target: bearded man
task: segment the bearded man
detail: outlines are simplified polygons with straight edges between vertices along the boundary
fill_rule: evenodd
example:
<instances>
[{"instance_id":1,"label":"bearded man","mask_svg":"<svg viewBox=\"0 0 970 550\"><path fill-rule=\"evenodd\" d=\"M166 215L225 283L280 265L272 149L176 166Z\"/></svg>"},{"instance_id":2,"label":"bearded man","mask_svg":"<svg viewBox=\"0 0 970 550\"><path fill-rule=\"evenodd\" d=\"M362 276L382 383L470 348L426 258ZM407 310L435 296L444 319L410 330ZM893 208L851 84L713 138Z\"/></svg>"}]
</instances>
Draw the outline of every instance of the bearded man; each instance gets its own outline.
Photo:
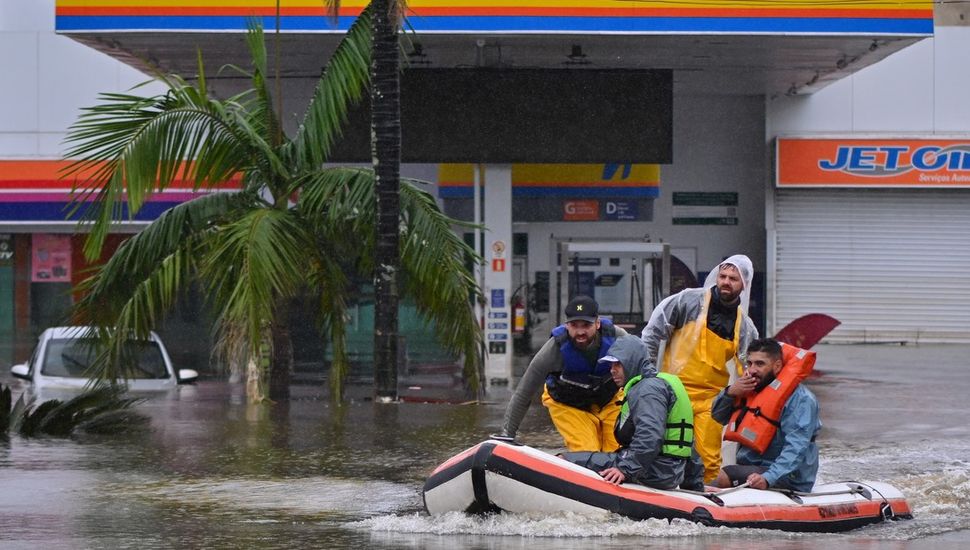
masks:
<instances>
[{"instance_id":1,"label":"bearded man","mask_svg":"<svg viewBox=\"0 0 970 550\"><path fill-rule=\"evenodd\" d=\"M541 393L542 401L569 451L616 451L620 446L614 435L614 428L623 394L612 378L609 365L599 360L607 355L614 341L627 333L608 319L599 317L597 302L588 296L580 295L573 298L565 307L565 322L552 331L551 336L533 358L519 382L506 410L502 431L491 437L502 440L514 440L519 426L533 399Z\"/></svg>"},{"instance_id":2,"label":"bearded man","mask_svg":"<svg viewBox=\"0 0 970 550\"><path fill-rule=\"evenodd\" d=\"M718 392L740 374L744 351L752 340L758 337L758 331L747 314L753 275L753 265L745 255L733 255L722 262L709 274L703 287L687 289L666 298L655 308L640 337L646 343L650 366L679 377L689 395L694 415L694 432L696 449L704 463L705 481L709 483L716 478L721 466L722 425L713 420L710 413L713 401Z\"/></svg>"},{"instance_id":3,"label":"bearded man","mask_svg":"<svg viewBox=\"0 0 970 550\"><path fill-rule=\"evenodd\" d=\"M748 347L745 373L716 397L711 413L714 419L727 426L726 438L740 443L736 465L726 466L721 470L714 484L720 487L736 486L743 483L755 489L780 488L809 493L815 483L818 467L818 448L815 441L820 428L818 399L801 382L811 372L815 359L815 353L766 338L753 341Z\"/></svg>"}]
</instances>

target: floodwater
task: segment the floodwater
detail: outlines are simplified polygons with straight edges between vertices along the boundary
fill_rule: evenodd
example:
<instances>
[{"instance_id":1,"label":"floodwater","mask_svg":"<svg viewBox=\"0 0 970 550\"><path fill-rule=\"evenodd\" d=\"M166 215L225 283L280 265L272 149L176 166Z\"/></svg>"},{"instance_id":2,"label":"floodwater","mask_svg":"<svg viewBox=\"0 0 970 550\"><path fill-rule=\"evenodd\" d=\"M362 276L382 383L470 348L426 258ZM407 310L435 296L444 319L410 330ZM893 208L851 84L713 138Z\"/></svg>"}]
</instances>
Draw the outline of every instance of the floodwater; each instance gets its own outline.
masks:
<instances>
[{"instance_id":1,"label":"floodwater","mask_svg":"<svg viewBox=\"0 0 970 550\"><path fill-rule=\"evenodd\" d=\"M820 480L884 480L904 490L916 519L872 526L845 534L827 535L705 527L685 522L590 518L572 515L470 517L458 513L432 518L423 511L420 488L431 469L452 454L474 444L499 427L509 390L497 390L486 404L375 404L364 398L370 392L366 384L350 388L354 398L341 408L330 404L323 389L314 385L295 385L292 402L271 407L246 405L242 386L208 381L144 401L138 408L152 418L152 431L141 436L93 437L25 440L14 436L0 447L0 548L249 548L554 549L577 550L652 547L687 549L809 549L823 544L832 549L958 547L970 546L970 346L818 346L820 376L807 382L821 400L824 429L819 441L822 454ZM553 451L561 445L540 405L534 404L519 435L522 442Z\"/></svg>"}]
</instances>

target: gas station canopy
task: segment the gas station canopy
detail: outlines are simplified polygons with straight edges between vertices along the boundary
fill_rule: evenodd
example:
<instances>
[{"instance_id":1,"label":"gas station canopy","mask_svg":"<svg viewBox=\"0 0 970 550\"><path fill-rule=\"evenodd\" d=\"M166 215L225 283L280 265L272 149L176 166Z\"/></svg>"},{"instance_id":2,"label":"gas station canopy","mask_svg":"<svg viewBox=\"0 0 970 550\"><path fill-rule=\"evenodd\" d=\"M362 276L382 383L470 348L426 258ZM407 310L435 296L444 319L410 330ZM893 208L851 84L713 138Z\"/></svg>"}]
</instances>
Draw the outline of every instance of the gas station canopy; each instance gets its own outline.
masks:
<instances>
[{"instance_id":1,"label":"gas station canopy","mask_svg":"<svg viewBox=\"0 0 970 550\"><path fill-rule=\"evenodd\" d=\"M411 66L429 68L482 67L521 68L672 69L674 93L773 95L810 93L887 56L933 33L933 3L929 0L818 2L809 0L715 1L540 0L411 0L407 20L413 30L406 53ZM194 75L198 49L204 54L209 72L226 64L248 65L243 33L249 20L257 17L269 32L277 27L275 0L57 0L56 31L142 69L152 65L167 72ZM328 18L321 0L281 0L279 11L281 75L286 79L314 81L346 28L367 2L343 1L338 19Z\"/></svg>"}]
</instances>

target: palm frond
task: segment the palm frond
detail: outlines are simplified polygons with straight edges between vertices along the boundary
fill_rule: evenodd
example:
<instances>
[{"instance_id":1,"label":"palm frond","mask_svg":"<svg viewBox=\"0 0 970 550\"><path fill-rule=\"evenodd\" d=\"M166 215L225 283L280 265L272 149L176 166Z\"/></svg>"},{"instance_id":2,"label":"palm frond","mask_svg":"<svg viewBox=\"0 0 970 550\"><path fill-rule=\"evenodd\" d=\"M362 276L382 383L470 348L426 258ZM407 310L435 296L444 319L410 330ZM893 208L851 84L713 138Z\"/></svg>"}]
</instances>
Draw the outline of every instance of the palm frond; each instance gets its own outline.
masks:
<instances>
[{"instance_id":1,"label":"palm frond","mask_svg":"<svg viewBox=\"0 0 970 550\"><path fill-rule=\"evenodd\" d=\"M324 4L326 8L327 13L331 18L334 23L336 23L339 16L340 4L340 0L324 0Z\"/></svg>"},{"instance_id":2,"label":"palm frond","mask_svg":"<svg viewBox=\"0 0 970 550\"><path fill-rule=\"evenodd\" d=\"M81 393L66 402L53 401L59 404L51 409L40 419L37 431L46 435L63 436L69 435L79 424L86 420L96 417L104 412L126 409L139 400L122 397L125 389L118 387L101 386Z\"/></svg>"},{"instance_id":3,"label":"palm frond","mask_svg":"<svg viewBox=\"0 0 970 550\"><path fill-rule=\"evenodd\" d=\"M181 250L193 251L192 246L200 236L213 230L214 226L230 217L232 212L252 206L257 199L245 193L215 193L196 198L169 209L140 232L125 241L105 264L94 270L93 274L80 283L77 289L83 295L73 310L73 318L79 324L112 325L119 314L122 306L131 296L140 282L151 276L161 262ZM136 331L139 336L146 336L146 331Z\"/></svg>"},{"instance_id":4,"label":"palm frond","mask_svg":"<svg viewBox=\"0 0 970 550\"><path fill-rule=\"evenodd\" d=\"M49 413L61 405L61 401L55 399L43 402L32 409L25 409L20 424L18 432L23 437L32 437L42 434L41 429L44 420Z\"/></svg>"},{"instance_id":5,"label":"palm frond","mask_svg":"<svg viewBox=\"0 0 970 550\"><path fill-rule=\"evenodd\" d=\"M293 145L293 157L302 170L316 170L326 162L332 147L341 134L341 127L346 121L349 107L358 103L363 96L370 79L369 71L372 45L371 34L371 9L369 5L360 14L351 26L333 54L327 67L317 84L307 110L294 138Z\"/></svg>"},{"instance_id":6,"label":"palm frond","mask_svg":"<svg viewBox=\"0 0 970 550\"><path fill-rule=\"evenodd\" d=\"M401 257L403 272L403 293L415 299L420 312L435 322L440 342L451 352L464 357L468 380L476 380L482 348L481 332L471 309L471 301L478 298L480 291L472 275L465 267L468 261L478 262L482 260L452 229L456 226L472 227L472 224L451 219L440 210L433 196L421 189L422 181L403 179L401 186ZM369 273L372 268L374 229L376 222L373 172L367 169L345 168L331 168L318 172L303 182L303 189L298 206L304 216L321 228L343 228L343 232L353 234L358 245L354 253L341 256L356 258L359 273Z\"/></svg>"},{"instance_id":7,"label":"palm frond","mask_svg":"<svg viewBox=\"0 0 970 550\"><path fill-rule=\"evenodd\" d=\"M175 76L178 86L163 95L147 97L124 94L100 94L100 105L83 109L78 121L72 125L64 142L70 146L66 155L79 159L65 169L64 176L93 171L93 176L80 183L87 189L108 179L109 174L120 170L130 193L146 194L155 188L164 189L177 177L196 180L199 185L220 183L226 180L244 164L240 159L252 152L249 144L242 140L230 114L244 107L233 101L222 102L205 97L199 90ZM214 154L237 161L220 165L221 170L200 171L197 166L183 161L205 154Z\"/></svg>"},{"instance_id":8,"label":"palm frond","mask_svg":"<svg viewBox=\"0 0 970 550\"><path fill-rule=\"evenodd\" d=\"M74 179L73 210L94 226L84 253L91 259L95 258L112 221L121 218L122 198L127 199L129 217L134 216L152 193L166 188L178 178L194 181L196 187L220 184L250 164L255 150L265 153L266 146L253 140L239 104L209 100L198 89L173 76L177 86L164 95L146 97L123 94L101 94L101 104L86 109L69 131L65 141L69 145L67 156L77 159L65 169L62 176Z\"/></svg>"},{"instance_id":9,"label":"palm frond","mask_svg":"<svg viewBox=\"0 0 970 550\"><path fill-rule=\"evenodd\" d=\"M357 168L328 168L311 172L294 183L302 189L297 207L303 215L316 225L325 226L335 226L353 234L356 239L373 240L375 205L374 174L371 169ZM368 250L373 245L367 245Z\"/></svg>"},{"instance_id":10,"label":"palm frond","mask_svg":"<svg viewBox=\"0 0 970 550\"><path fill-rule=\"evenodd\" d=\"M98 350L88 372L93 379L104 382L128 377L127 368L135 364L126 355L131 349L125 342L132 338L145 339L173 307L182 289L186 288L196 271L197 258L208 246L207 241L215 230L216 224L226 219L235 210L254 204L254 197L241 193L218 193L194 199L170 209L143 230L123 243L112 257L77 286L82 296L71 311L74 324L101 327L97 330Z\"/></svg>"},{"instance_id":11,"label":"palm frond","mask_svg":"<svg viewBox=\"0 0 970 550\"><path fill-rule=\"evenodd\" d=\"M79 425L104 415L122 412L128 412L131 407L145 400L143 398L126 396L125 390L122 386L100 387L77 396L64 404L64 410L72 411L75 424Z\"/></svg>"},{"instance_id":12,"label":"palm frond","mask_svg":"<svg viewBox=\"0 0 970 550\"><path fill-rule=\"evenodd\" d=\"M258 102L253 110L253 119L261 123L261 132L274 147L278 147L281 143L282 130L276 113L272 106L272 98L267 85L267 56L264 33L262 26L258 20L254 19L247 24L246 42L251 56L253 70L251 78L253 87L258 98Z\"/></svg>"},{"instance_id":13,"label":"palm frond","mask_svg":"<svg viewBox=\"0 0 970 550\"><path fill-rule=\"evenodd\" d=\"M8 386L0 384L0 437L6 437L10 427L11 415L10 417L12 400L11 391Z\"/></svg>"},{"instance_id":14,"label":"palm frond","mask_svg":"<svg viewBox=\"0 0 970 550\"><path fill-rule=\"evenodd\" d=\"M19 420L15 429L22 437L33 437L42 435L59 436L69 436L80 427L110 423L116 428L121 428L119 421L122 417L125 421L125 429L130 430L143 428L148 422L148 418L141 414L130 410L130 407L142 399L126 397L122 388L100 387L84 391L66 402L55 399L45 401L34 407L24 402L23 395L11 412L12 417Z\"/></svg>"},{"instance_id":15,"label":"palm frond","mask_svg":"<svg viewBox=\"0 0 970 550\"><path fill-rule=\"evenodd\" d=\"M200 274L208 286L210 296L219 311L223 324L236 327L245 327L249 349L252 355L257 356L264 326L273 320L275 305L278 299L292 297L304 282L308 267L308 254L312 254L313 241L307 234L300 221L292 211L270 208L249 211L220 229L214 237L213 247L207 255Z\"/></svg>"},{"instance_id":16,"label":"palm frond","mask_svg":"<svg viewBox=\"0 0 970 550\"><path fill-rule=\"evenodd\" d=\"M24 391L13 406L10 412L10 416L8 428L9 432L14 432L19 433L24 417L24 412L32 405L33 399L27 396L27 392Z\"/></svg>"}]
</instances>

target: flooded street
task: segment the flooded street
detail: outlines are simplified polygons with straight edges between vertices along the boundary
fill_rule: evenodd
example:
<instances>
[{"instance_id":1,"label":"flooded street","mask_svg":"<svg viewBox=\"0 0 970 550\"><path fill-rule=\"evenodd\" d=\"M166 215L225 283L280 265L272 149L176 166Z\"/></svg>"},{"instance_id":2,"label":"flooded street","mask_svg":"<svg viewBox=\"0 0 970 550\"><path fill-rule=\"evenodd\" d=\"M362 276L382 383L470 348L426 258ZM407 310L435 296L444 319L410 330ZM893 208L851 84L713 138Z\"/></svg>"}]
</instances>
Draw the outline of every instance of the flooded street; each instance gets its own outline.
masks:
<instances>
[{"instance_id":1,"label":"flooded street","mask_svg":"<svg viewBox=\"0 0 970 550\"><path fill-rule=\"evenodd\" d=\"M385 548L576 549L656 546L670 548L816 548L821 543L833 548L910 548L970 544L970 346L832 346L818 346L820 376L807 382L822 402L821 481L884 480L904 490L916 519L874 526L840 535L796 534L739 529L707 528L690 523L587 518L573 515L470 517L458 514L429 518L422 509L421 488L429 470L452 454L476 443L499 427L509 390L495 391L486 405L400 404L379 406L365 399L371 388L362 384L351 388L352 401L335 408L318 385L295 385L292 402L272 407L246 405L242 385L208 381L144 401L138 408L151 417L152 431L141 436L85 437L70 440L13 438L0 446L0 548ZM542 407L534 403L520 432L521 442L555 451L560 444ZM1 381L22 388L5 375Z\"/></svg>"}]
</instances>

